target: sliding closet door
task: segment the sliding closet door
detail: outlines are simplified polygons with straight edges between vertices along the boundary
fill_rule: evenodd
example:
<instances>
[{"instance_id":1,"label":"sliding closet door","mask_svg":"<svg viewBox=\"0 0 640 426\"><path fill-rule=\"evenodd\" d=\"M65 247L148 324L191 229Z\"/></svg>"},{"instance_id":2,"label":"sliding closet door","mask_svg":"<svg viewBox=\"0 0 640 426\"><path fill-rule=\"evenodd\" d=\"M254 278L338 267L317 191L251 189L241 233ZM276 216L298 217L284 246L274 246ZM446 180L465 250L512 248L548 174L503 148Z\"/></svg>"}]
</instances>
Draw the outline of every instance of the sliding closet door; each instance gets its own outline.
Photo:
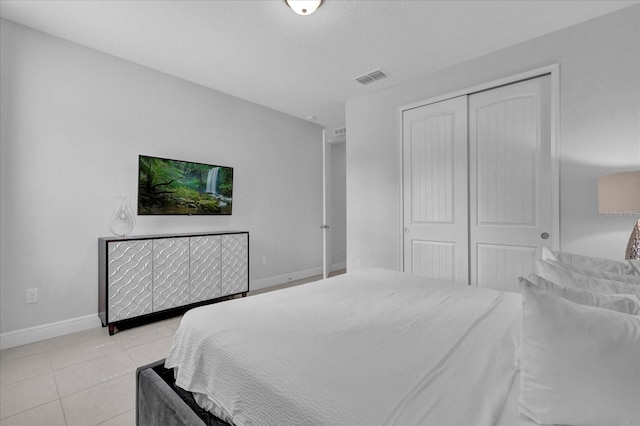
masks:
<instances>
[{"instance_id":1,"label":"sliding closet door","mask_svg":"<svg viewBox=\"0 0 640 426\"><path fill-rule=\"evenodd\" d=\"M467 283L468 279L467 136L467 96L463 96L409 110L403 112L403 148L404 236L404 270L413 274Z\"/></svg>"},{"instance_id":2,"label":"sliding closet door","mask_svg":"<svg viewBox=\"0 0 640 426\"><path fill-rule=\"evenodd\" d=\"M518 291L517 276L526 276L535 270L535 261L544 245L551 245L552 221L552 188L550 118L550 76L544 76L469 95L469 200L470 276L472 285L507 290Z\"/></svg>"}]
</instances>

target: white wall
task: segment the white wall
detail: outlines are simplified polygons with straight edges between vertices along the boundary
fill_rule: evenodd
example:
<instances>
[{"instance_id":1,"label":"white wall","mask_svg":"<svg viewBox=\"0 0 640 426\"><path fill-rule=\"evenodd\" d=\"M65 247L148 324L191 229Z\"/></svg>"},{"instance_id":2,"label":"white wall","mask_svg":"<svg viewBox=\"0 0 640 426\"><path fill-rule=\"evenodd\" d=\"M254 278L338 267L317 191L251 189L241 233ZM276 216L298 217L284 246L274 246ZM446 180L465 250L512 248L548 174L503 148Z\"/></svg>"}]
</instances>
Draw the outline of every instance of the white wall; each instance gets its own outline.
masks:
<instances>
[{"instance_id":1,"label":"white wall","mask_svg":"<svg viewBox=\"0 0 640 426\"><path fill-rule=\"evenodd\" d=\"M41 33L2 19L1 24L1 74L0 251L0 334L96 314L98 295L98 268L97 237L110 235L107 225L120 194L128 196L135 210L138 154L234 166L234 209L231 217L139 216L133 235L233 229L250 231L250 271L252 284L267 285L294 274L321 273L323 237L319 228L322 218L322 127ZM25 292L29 288L39 288L40 303L25 305ZM267 265L261 265L261 256L267 256Z\"/></svg>"},{"instance_id":2,"label":"white wall","mask_svg":"<svg viewBox=\"0 0 640 426\"><path fill-rule=\"evenodd\" d=\"M560 167L561 229L560 242L562 250L588 255L622 259L635 218L598 216L596 184L599 175L640 168L640 4L437 72L409 83L347 101L346 110L347 128L347 268L355 267L359 259L363 267L374 266L399 270L401 237L400 147L398 124L398 107L555 63L560 63Z\"/></svg>"}]
</instances>

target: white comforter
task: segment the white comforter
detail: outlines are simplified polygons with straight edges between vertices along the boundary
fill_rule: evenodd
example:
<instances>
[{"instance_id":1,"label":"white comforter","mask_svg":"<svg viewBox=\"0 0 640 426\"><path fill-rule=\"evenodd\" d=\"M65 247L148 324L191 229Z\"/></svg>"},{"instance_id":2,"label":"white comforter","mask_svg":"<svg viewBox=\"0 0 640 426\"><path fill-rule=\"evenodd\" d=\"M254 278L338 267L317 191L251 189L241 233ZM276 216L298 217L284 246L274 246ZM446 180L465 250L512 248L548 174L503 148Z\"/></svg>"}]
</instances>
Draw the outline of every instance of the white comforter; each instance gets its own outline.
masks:
<instances>
[{"instance_id":1,"label":"white comforter","mask_svg":"<svg viewBox=\"0 0 640 426\"><path fill-rule=\"evenodd\" d=\"M168 368L177 367L176 385L199 395L200 404L221 413L236 425L493 425L504 417L505 402L516 373L513 367L517 353L521 299L519 295L431 280L396 272L376 269L351 272L345 275L292 288L194 309L185 314L165 363Z\"/></svg>"}]
</instances>

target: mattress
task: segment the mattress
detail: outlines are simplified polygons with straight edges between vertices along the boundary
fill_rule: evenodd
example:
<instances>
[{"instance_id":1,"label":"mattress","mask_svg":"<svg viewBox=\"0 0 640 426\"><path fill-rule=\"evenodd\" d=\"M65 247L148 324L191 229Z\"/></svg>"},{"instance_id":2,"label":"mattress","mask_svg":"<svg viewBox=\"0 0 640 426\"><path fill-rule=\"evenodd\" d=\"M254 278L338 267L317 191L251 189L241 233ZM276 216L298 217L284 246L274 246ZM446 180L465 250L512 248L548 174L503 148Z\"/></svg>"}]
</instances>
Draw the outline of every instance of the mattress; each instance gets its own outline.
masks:
<instances>
[{"instance_id":1,"label":"mattress","mask_svg":"<svg viewBox=\"0 0 640 426\"><path fill-rule=\"evenodd\" d=\"M235 425L339 424L358 425L386 424L457 425L513 424L519 421L513 405L513 389L517 388L516 358L520 329L521 295L477 288L380 269L358 271L301 286L194 309L185 314L165 362L166 368L175 368L175 385L193 393L200 406Z\"/></svg>"}]
</instances>

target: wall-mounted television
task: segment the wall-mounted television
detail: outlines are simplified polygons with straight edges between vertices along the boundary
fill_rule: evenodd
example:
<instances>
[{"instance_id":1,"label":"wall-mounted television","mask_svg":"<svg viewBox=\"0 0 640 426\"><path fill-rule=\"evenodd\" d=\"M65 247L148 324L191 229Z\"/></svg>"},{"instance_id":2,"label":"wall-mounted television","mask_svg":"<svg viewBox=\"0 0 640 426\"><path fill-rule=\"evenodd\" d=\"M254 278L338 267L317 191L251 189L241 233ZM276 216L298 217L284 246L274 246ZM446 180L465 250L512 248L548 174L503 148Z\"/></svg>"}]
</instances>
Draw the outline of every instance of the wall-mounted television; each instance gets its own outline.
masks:
<instances>
[{"instance_id":1,"label":"wall-mounted television","mask_svg":"<svg viewBox=\"0 0 640 426\"><path fill-rule=\"evenodd\" d=\"M232 211L233 185L233 168L229 167L176 160L140 155L139 160L138 187L138 215L230 215Z\"/></svg>"}]
</instances>

